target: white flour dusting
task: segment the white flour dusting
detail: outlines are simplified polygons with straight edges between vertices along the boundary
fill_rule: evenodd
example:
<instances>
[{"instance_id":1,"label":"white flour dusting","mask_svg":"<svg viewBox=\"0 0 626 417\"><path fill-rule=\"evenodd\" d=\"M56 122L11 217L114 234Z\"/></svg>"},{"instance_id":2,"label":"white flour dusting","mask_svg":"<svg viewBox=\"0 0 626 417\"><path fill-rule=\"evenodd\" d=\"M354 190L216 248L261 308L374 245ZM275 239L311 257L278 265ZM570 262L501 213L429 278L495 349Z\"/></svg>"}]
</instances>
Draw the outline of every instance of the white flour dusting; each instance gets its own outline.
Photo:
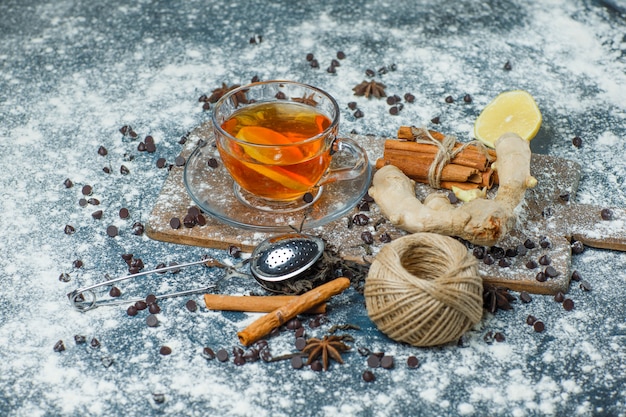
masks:
<instances>
[{"instance_id":1,"label":"white flour dusting","mask_svg":"<svg viewBox=\"0 0 626 417\"><path fill-rule=\"evenodd\" d=\"M199 310L193 314L185 308L186 298L162 300L158 328L146 326L147 311L130 318L123 307L99 308L82 314L70 308L65 294L74 289L128 273L122 255L131 253L151 269L161 262L184 262L208 254L228 260L226 252L173 245L133 234L133 223L146 221L168 172L155 166L159 157L171 164L182 148L178 140L209 118L197 98L220 86L247 83L256 75L262 80L289 79L318 86L336 97L342 110L341 132L392 137L400 125L429 126L464 140L472 139L473 121L487 103L503 90L526 89L536 98L545 120L532 149L574 161L583 167L577 203L625 207L626 70L623 3L606 1L377 2L187 2L177 5L146 0L133 5L107 0L99 2L5 2L0 5L0 203L0 286L0 416L133 415L318 416L475 415L626 415L626 286L626 258L623 253L587 248L571 264L592 287L589 293L573 281L568 294L576 308L569 313L550 296L534 295L531 303L514 302L514 310L489 314L457 344L424 350L395 343L381 334L368 319L361 296L351 289L329 303L329 322L307 332L308 337L321 337L334 324L354 323L361 329L341 331L355 337L343 366L333 362L328 372L292 369L290 362L233 364L232 348L239 345L235 334L258 315L206 311L198 295ZM221 277L221 271L197 268L120 284L124 297L202 286ZM352 88L367 78L366 69L372 69L388 95L411 93L417 98L391 117L386 101L353 96ZM370 368L358 348L394 355L395 369ZM222 293L245 294L261 291L253 281L235 277L219 286ZM274 357L295 352L293 333L287 331L268 340ZM228 350L229 362L203 358L203 347ZM147 135L153 135L157 149L153 154L136 150ZM526 322L528 314L543 320L547 330L538 334ZM339 50L346 54L333 75L326 71ZM123 125L131 125L139 136L134 141L118 132ZM406 365L408 356L416 356L422 365L414 370ZM320 67L314 70L304 57L312 52ZM371 369L377 380L368 384L361 376ZM365 117L359 118L347 103L354 101ZM106 236L110 224L119 228L118 237ZM501 331L504 343L484 336ZM91 196L80 193L84 184L94 187ZM120 219L118 211L128 207L130 219ZM172 348L171 356L158 353L162 345ZM582 138L582 148L572 146L573 136ZM61 340L66 350L56 353L53 346ZM67 224L76 229L72 235L64 232ZM85 343L75 343L75 336L84 336ZM80 199L95 199L82 207ZM102 219L91 216L102 209ZM58 280L68 273L69 283Z\"/></svg>"}]
</instances>

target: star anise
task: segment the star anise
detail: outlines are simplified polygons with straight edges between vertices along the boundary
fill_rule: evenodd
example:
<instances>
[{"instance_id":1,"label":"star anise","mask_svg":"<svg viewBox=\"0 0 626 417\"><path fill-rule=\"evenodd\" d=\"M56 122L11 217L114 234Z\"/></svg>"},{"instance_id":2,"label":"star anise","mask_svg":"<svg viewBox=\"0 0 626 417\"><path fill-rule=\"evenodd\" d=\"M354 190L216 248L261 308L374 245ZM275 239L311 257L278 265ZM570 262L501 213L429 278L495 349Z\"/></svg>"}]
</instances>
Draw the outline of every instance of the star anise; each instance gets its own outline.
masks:
<instances>
[{"instance_id":1,"label":"star anise","mask_svg":"<svg viewBox=\"0 0 626 417\"><path fill-rule=\"evenodd\" d=\"M507 288L485 284L483 291L483 306L491 313L495 313L498 309L505 310L510 310L513 308L510 303L516 300L515 296L509 293Z\"/></svg>"},{"instance_id":2,"label":"star anise","mask_svg":"<svg viewBox=\"0 0 626 417\"><path fill-rule=\"evenodd\" d=\"M327 368L328 370L330 358L343 365L343 361L341 357L341 352L349 351L350 347L343 342L343 336L332 336L324 336L323 339L314 338L308 339L304 348L302 351L308 354L308 359L306 364L309 365L316 359L321 356L323 368L326 372Z\"/></svg>"},{"instance_id":3,"label":"star anise","mask_svg":"<svg viewBox=\"0 0 626 417\"><path fill-rule=\"evenodd\" d=\"M229 87L226 83L222 83L222 86L216 89L212 90L212 94L208 97L207 101L211 103L215 103L224 95L230 91L240 87L240 84L235 84ZM233 97L235 106L236 108L240 102L244 104L248 103L248 99L246 95L247 90L242 90Z\"/></svg>"},{"instance_id":4,"label":"star anise","mask_svg":"<svg viewBox=\"0 0 626 417\"><path fill-rule=\"evenodd\" d=\"M384 89L387 87L384 84L373 81L364 81L359 84L353 88L354 94L357 96L364 96L369 99L371 95L379 99L387 96Z\"/></svg>"},{"instance_id":5,"label":"star anise","mask_svg":"<svg viewBox=\"0 0 626 417\"><path fill-rule=\"evenodd\" d=\"M291 100L297 102L308 105L308 106L315 107L318 105L318 102L314 100L314 93L311 93L308 97L306 94L302 97L292 97Z\"/></svg>"}]
</instances>

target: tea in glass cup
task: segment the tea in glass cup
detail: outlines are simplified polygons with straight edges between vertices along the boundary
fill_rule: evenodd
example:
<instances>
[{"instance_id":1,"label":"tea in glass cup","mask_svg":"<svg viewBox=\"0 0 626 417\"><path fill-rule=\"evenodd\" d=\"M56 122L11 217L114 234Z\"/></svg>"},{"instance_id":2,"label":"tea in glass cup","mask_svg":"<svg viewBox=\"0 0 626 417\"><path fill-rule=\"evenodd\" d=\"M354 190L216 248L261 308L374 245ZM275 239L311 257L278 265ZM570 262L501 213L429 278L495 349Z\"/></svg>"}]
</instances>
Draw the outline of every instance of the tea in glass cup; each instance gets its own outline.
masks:
<instances>
[{"instance_id":1,"label":"tea in glass cup","mask_svg":"<svg viewBox=\"0 0 626 417\"><path fill-rule=\"evenodd\" d=\"M367 157L364 150L350 139L337 139L339 112L337 103L331 96L317 88L298 83L285 81L271 81L251 84L231 91L222 97L215 106L212 118L217 147L223 162L235 183L235 192L242 201L261 208L271 202L270 209L281 208L280 202L300 201L306 193L316 196L322 185L332 181L354 178L367 167ZM334 148L352 156L351 165L329 170Z\"/></svg>"}]
</instances>

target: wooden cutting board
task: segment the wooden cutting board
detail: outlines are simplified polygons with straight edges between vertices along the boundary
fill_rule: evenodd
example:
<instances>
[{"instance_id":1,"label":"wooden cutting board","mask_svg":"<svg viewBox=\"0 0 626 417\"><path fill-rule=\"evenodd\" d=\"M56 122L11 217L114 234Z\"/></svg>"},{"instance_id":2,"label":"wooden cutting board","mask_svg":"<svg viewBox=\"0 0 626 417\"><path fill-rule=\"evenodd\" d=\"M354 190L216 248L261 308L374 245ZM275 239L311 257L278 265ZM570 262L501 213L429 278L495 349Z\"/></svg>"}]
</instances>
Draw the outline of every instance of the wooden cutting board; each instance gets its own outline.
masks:
<instances>
[{"instance_id":1,"label":"wooden cutting board","mask_svg":"<svg viewBox=\"0 0 626 417\"><path fill-rule=\"evenodd\" d=\"M603 207L579 204L575 202L580 176L580 167L574 162L545 155L533 154L531 162L531 172L538 180L538 186L526 193L525 201L519 208L519 221L517 227L497 246L505 251L523 244L528 239L536 245L524 255L507 258L512 265L504 267L498 264L498 259L492 266L479 261L479 268L485 282L506 287L514 290L548 294L567 292L570 282L571 240L575 239L588 246L607 249L626 251L626 209L612 208L614 220L603 220L600 214ZM152 239L174 243L220 249L226 249L233 245L250 252L260 242L272 234L268 233L231 227L207 216L207 223L203 226L172 228L169 221L174 217L183 219L193 202L183 186L183 166L172 166L149 218L145 233ZM323 226L307 230L305 222L304 229L308 233L321 236L338 251L343 258L360 262L370 262L383 244L379 237L386 233L393 239L407 234L389 224L380 213L375 203L369 203L369 210L361 212L356 207L348 214ZM384 139L380 137L355 135L351 137L365 148L371 161L382 156ZM193 131L180 156L189 158L199 140L210 139L210 126L206 124ZM543 282L536 279L537 274L548 266L542 265L531 269L526 266L532 260L538 262L544 255L550 258L550 265L560 274ZM368 225L361 226L353 224L352 217L360 212L370 218ZM417 184L416 195L421 199L435 190L425 185ZM374 237L374 244L365 244L360 235L365 231L371 232Z\"/></svg>"}]
</instances>

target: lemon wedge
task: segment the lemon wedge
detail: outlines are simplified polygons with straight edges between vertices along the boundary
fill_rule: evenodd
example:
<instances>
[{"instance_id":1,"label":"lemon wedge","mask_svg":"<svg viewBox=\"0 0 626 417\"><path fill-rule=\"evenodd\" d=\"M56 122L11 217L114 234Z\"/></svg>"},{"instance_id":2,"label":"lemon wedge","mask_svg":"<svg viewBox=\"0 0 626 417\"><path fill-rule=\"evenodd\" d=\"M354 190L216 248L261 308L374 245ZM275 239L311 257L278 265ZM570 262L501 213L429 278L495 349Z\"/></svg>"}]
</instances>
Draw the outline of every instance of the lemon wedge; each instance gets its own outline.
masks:
<instances>
[{"instance_id":1,"label":"lemon wedge","mask_svg":"<svg viewBox=\"0 0 626 417\"><path fill-rule=\"evenodd\" d=\"M524 139L529 141L533 139L539 130L542 122L542 116L538 106L531 94L522 90L512 90L514 91L503 92L496 97L485 107L476 120L474 126L474 132L475 138L491 148L495 148L495 142L502 134L510 132L515 133Z\"/></svg>"}]
</instances>

